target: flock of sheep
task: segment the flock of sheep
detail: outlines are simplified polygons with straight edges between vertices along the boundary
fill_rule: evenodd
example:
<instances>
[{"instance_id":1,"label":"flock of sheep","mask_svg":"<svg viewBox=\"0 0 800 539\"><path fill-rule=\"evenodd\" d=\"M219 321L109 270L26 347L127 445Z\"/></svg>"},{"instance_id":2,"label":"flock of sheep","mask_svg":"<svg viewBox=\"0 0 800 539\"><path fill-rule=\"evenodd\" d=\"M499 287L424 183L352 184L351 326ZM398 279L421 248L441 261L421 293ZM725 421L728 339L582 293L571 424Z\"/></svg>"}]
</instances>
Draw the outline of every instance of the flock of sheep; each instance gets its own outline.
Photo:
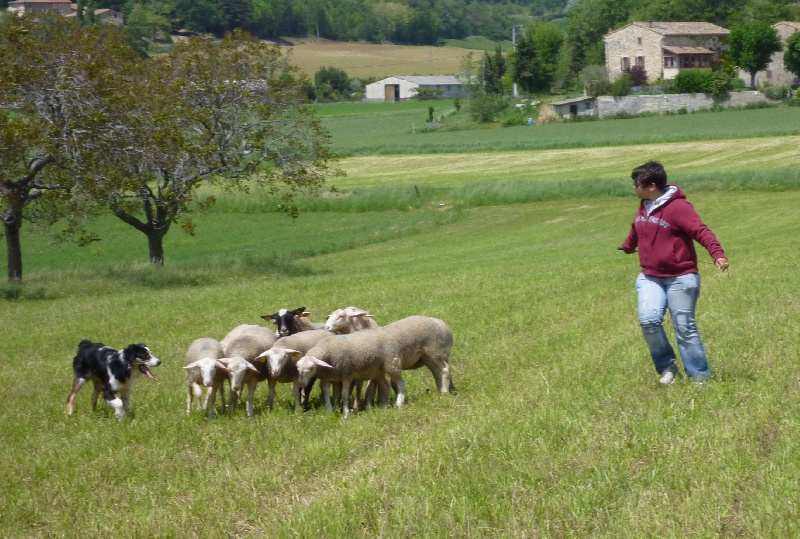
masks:
<instances>
[{"instance_id":1,"label":"flock of sheep","mask_svg":"<svg viewBox=\"0 0 800 539\"><path fill-rule=\"evenodd\" d=\"M355 407L374 404L376 388L379 405L388 406L390 386L395 390L397 407L404 403L406 390L401 371L425 366L431 369L439 392L446 393L452 389L449 360L453 339L452 331L441 319L424 316L411 316L383 326L379 325L368 311L354 307L333 311L324 324L310 322L304 307L290 311L286 309L261 317L276 324L277 331L258 325L245 324L236 327L220 341L210 338L200 338L191 343L186 355L187 413L191 412L194 400L199 410L207 410L210 418L214 417L216 394L220 395L225 412L224 383L228 381L230 388L230 406L235 410L244 386L248 388L246 407L248 417L254 416L254 396L257 383L267 381L269 389L266 406L270 410L274 402L276 383L292 383L295 410L308 405L308 395L315 380L319 380L326 411L332 411L331 387L333 383L333 403L341 402L344 418L349 415L351 390L355 388ZM362 385L367 382L366 395L362 401ZM206 397L202 398L202 387L207 387Z\"/></svg>"}]
</instances>

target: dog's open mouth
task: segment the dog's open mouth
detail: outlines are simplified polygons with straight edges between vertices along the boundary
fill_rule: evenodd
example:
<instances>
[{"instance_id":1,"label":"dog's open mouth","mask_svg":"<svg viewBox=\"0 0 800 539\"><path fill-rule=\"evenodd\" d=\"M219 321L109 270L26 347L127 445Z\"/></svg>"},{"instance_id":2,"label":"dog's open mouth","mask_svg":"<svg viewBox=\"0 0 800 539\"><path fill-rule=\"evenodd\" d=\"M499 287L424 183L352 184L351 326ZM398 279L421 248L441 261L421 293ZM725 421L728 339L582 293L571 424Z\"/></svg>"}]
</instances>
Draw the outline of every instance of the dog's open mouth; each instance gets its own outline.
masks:
<instances>
[{"instance_id":1,"label":"dog's open mouth","mask_svg":"<svg viewBox=\"0 0 800 539\"><path fill-rule=\"evenodd\" d=\"M139 364L138 367L142 374L143 374L148 378L154 381L157 381L157 379L152 373L147 366L143 364Z\"/></svg>"}]
</instances>

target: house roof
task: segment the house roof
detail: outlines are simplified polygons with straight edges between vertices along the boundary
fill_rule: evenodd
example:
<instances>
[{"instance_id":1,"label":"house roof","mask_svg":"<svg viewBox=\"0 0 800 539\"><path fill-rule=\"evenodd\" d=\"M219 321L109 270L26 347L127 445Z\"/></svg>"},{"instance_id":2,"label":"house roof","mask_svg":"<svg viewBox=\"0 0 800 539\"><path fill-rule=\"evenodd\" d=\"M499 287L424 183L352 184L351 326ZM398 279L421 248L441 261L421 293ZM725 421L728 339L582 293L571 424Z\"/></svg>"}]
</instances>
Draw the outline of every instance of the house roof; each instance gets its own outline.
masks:
<instances>
[{"instance_id":1,"label":"house roof","mask_svg":"<svg viewBox=\"0 0 800 539\"><path fill-rule=\"evenodd\" d=\"M647 21L643 22L633 22L621 28L607 34L606 37L629 27L636 27L657 33L666 36L725 36L729 35L730 31L724 28L714 24L705 22L664 22Z\"/></svg>"},{"instance_id":2,"label":"house roof","mask_svg":"<svg viewBox=\"0 0 800 539\"><path fill-rule=\"evenodd\" d=\"M457 85L462 83L456 76L397 76L395 77L410 82L424 86L441 85Z\"/></svg>"},{"instance_id":3,"label":"house roof","mask_svg":"<svg viewBox=\"0 0 800 539\"><path fill-rule=\"evenodd\" d=\"M775 23L771 26L775 27L784 25L796 28L796 29L800 30L800 22L796 21L782 21Z\"/></svg>"},{"instance_id":4,"label":"house roof","mask_svg":"<svg viewBox=\"0 0 800 539\"><path fill-rule=\"evenodd\" d=\"M663 49L664 51L672 54L681 55L685 55L689 54L694 55L710 55L717 54L712 50L704 47L692 46L664 46Z\"/></svg>"},{"instance_id":5,"label":"house roof","mask_svg":"<svg viewBox=\"0 0 800 539\"><path fill-rule=\"evenodd\" d=\"M594 98L590 96L583 96L550 103L552 104L550 105L557 106L571 104L594 100Z\"/></svg>"}]
</instances>

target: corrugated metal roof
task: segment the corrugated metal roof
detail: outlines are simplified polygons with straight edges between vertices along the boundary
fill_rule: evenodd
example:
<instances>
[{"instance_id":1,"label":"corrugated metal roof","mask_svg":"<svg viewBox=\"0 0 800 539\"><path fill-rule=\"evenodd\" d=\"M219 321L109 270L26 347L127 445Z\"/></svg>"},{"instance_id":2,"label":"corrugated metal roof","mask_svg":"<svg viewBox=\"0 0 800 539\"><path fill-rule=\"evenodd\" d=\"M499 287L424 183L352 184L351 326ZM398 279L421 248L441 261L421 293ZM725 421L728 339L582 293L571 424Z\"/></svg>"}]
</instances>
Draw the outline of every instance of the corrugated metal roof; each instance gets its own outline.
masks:
<instances>
[{"instance_id":1,"label":"corrugated metal roof","mask_svg":"<svg viewBox=\"0 0 800 539\"><path fill-rule=\"evenodd\" d=\"M440 85L457 85L462 83L456 76L396 76L396 78L402 79L413 83L425 86Z\"/></svg>"},{"instance_id":2,"label":"corrugated metal roof","mask_svg":"<svg viewBox=\"0 0 800 539\"><path fill-rule=\"evenodd\" d=\"M570 104L577 103L594 100L594 98L590 96L582 96L578 97L550 103L552 104L550 105L557 106Z\"/></svg>"}]
</instances>

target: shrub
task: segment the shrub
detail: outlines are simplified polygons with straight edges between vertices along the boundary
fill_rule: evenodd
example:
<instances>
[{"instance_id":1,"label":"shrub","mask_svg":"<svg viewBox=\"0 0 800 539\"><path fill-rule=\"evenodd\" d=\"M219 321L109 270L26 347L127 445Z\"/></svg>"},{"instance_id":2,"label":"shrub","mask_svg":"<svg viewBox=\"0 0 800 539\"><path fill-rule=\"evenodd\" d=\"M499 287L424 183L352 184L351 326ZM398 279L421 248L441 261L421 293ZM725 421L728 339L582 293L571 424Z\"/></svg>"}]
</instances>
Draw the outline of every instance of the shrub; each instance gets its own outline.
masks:
<instances>
[{"instance_id":1,"label":"shrub","mask_svg":"<svg viewBox=\"0 0 800 539\"><path fill-rule=\"evenodd\" d=\"M630 75L631 79L632 86L642 86L647 83L648 77L646 70L643 66L634 66L629 68L626 72Z\"/></svg>"},{"instance_id":2,"label":"shrub","mask_svg":"<svg viewBox=\"0 0 800 539\"><path fill-rule=\"evenodd\" d=\"M495 116L507 108L508 102L503 96L495 94L490 94L483 92L478 92L470 99L468 107L470 115L476 120L482 123L488 123L494 121Z\"/></svg>"},{"instance_id":3,"label":"shrub","mask_svg":"<svg viewBox=\"0 0 800 539\"><path fill-rule=\"evenodd\" d=\"M610 95L617 97L625 96L630 93L630 89L632 85L632 80L631 75L626 73L621 76L610 84L608 91L609 90Z\"/></svg>"},{"instance_id":4,"label":"shrub","mask_svg":"<svg viewBox=\"0 0 800 539\"><path fill-rule=\"evenodd\" d=\"M788 98L790 94L790 88L787 86L775 86L765 83L763 87L762 86L761 91L768 99L777 100L784 100Z\"/></svg>"},{"instance_id":5,"label":"shrub","mask_svg":"<svg viewBox=\"0 0 800 539\"><path fill-rule=\"evenodd\" d=\"M713 83L714 74L711 70L705 69L686 69L680 71L674 79L674 83L672 88L675 93L701 93L712 94L714 88Z\"/></svg>"}]
</instances>

